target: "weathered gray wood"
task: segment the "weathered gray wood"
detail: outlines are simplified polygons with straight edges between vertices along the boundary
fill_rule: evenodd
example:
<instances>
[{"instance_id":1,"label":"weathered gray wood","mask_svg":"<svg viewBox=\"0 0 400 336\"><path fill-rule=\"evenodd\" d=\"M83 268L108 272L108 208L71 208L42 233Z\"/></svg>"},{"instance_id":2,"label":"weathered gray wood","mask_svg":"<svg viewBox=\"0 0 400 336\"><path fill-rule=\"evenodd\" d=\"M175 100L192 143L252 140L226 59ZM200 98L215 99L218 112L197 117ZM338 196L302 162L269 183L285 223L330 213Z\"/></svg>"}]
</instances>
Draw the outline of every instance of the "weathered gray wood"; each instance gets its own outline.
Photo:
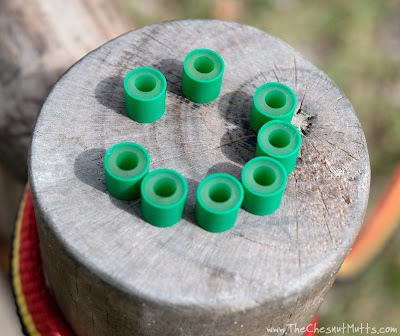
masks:
<instances>
[{"instance_id":1,"label":"weathered gray wood","mask_svg":"<svg viewBox=\"0 0 400 336\"><path fill-rule=\"evenodd\" d=\"M82 0L61 1L33 0L28 2L23 0L1 0L0 5L0 72L0 153L4 165L8 166L13 173L23 178L27 176L27 154L30 143L32 129L38 113L43 102L53 85L63 72L74 63L89 52L111 39L127 31L132 25L128 23L120 10L113 1L105 0Z\"/></svg>"},{"instance_id":2,"label":"weathered gray wood","mask_svg":"<svg viewBox=\"0 0 400 336\"><path fill-rule=\"evenodd\" d=\"M64 71L82 57L95 48L132 28L132 24L126 19L121 10L112 0L82 0L56 1L40 0L0 0L0 163L0 183L7 188L0 188L0 239L10 237L22 188L27 176L27 155L30 144L32 129L38 113L51 88Z\"/></svg>"},{"instance_id":3,"label":"weathered gray wood","mask_svg":"<svg viewBox=\"0 0 400 336\"><path fill-rule=\"evenodd\" d=\"M63 312L78 335L283 335L282 331L268 332L267 327L281 327L291 334L288 324L306 325L317 309L358 233L365 211L369 191L370 171L365 138L349 101L327 76L285 43L255 28L227 21L170 21L145 27L122 36L101 47L76 64L60 79L43 107L35 129L31 152L30 175L37 214L45 270L51 287ZM258 217L241 210L235 227L222 234L207 233L195 224L193 215L196 185L211 172L225 172L238 176L244 163L254 156L256 138L248 123L252 96L256 88L264 82L277 80L293 87L299 101L293 122L302 132L303 141L297 167L290 177L280 209L270 216ZM124 202L110 197L105 188L103 157L109 146L122 141L134 141L148 149L152 160L151 169L163 167L175 169L186 177L190 188L184 219L171 228L156 228L143 221L140 214L140 201ZM163 118L153 124L138 124L124 114L123 78L133 67L154 66L164 73L168 81L167 110ZM188 51L199 47L213 48L225 58L226 68L221 95L216 101L204 105L196 104L183 98L180 88L182 62Z\"/></svg>"}]
</instances>

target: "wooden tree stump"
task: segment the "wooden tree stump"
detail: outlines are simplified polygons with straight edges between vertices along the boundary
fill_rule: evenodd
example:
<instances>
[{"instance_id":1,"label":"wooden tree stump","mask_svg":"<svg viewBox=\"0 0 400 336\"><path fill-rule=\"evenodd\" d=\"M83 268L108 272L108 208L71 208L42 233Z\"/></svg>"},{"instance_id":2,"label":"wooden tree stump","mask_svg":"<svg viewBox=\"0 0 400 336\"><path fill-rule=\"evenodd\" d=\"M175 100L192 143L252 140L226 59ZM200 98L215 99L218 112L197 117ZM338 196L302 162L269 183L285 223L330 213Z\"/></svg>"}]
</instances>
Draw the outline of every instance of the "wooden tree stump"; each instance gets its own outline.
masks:
<instances>
[{"instance_id":1,"label":"wooden tree stump","mask_svg":"<svg viewBox=\"0 0 400 336\"><path fill-rule=\"evenodd\" d=\"M300 328L307 325L333 282L337 271L350 249L362 223L369 193L370 170L366 142L358 120L348 100L327 76L284 42L253 27L220 21L187 20L162 23L145 27L117 38L91 53L77 63L59 80L43 107L35 129L31 153L30 174L46 275L62 311L77 335L283 335L283 331L268 331L269 326L281 328L294 335L293 322ZM249 126L252 97L257 87L268 81L279 81L292 87L299 100L293 122L302 133L303 141L296 169L289 177L281 207L271 215L260 218L241 209L236 226L220 235L206 232L194 223L195 194L198 183L210 173L223 172L239 177L242 166L255 155L256 136ZM170 168L182 173L189 183L189 194L183 221L170 228L157 228L145 222L140 214L140 200L125 203L108 195L105 185L103 159L107 148L121 141L136 141L148 150L152 160L151 169ZM168 81L167 112L158 122L139 125L124 114L123 78L132 69L140 66L152 66L164 73ZM184 98L180 88L183 59L188 52L201 46L217 51L226 61L226 69L220 97L208 104L196 104Z\"/></svg>"}]
</instances>

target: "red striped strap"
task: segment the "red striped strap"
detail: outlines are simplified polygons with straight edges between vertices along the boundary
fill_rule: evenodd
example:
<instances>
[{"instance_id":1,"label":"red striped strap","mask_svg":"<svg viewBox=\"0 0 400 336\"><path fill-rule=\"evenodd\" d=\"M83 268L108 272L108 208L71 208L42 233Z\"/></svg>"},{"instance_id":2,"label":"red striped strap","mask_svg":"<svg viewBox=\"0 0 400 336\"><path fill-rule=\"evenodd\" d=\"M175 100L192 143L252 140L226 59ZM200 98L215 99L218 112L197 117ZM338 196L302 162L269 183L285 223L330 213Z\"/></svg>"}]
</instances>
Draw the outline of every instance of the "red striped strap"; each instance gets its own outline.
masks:
<instances>
[{"instance_id":1,"label":"red striped strap","mask_svg":"<svg viewBox=\"0 0 400 336\"><path fill-rule=\"evenodd\" d=\"M12 285L14 296L23 331L25 335L62 336L72 336L74 335L64 319L57 305L46 284L43 272L39 243L39 238L36 225L36 220L29 187L27 186L17 219L12 249L11 263Z\"/></svg>"}]
</instances>

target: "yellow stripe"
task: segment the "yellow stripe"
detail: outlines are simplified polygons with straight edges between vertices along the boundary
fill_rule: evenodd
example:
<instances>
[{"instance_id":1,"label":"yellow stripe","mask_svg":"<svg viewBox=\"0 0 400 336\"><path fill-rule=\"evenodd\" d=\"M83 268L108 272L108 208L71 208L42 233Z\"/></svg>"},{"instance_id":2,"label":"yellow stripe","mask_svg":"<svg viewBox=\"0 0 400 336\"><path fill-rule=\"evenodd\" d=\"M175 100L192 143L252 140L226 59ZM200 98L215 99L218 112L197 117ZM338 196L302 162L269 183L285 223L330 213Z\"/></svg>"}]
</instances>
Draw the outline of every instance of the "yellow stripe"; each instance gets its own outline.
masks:
<instances>
[{"instance_id":1,"label":"yellow stripe","mask_svg":"<svg viewBox=\"0 0 400 336\"><path fill-rule=\"evenodd\" d=\"M31 336L39 336L41 335L38 331L34 323L31 315L28 309L26 304L21 282L19 268L19 251L21 239L21 231L22 221L29 185L27 184L24 194L23 200L20 206L17 219L15 231L15 235L13 243L13 254L12 265L13 285L16 301L21 317L23 323L26 329Z\"/></svg>"}]
</instances>

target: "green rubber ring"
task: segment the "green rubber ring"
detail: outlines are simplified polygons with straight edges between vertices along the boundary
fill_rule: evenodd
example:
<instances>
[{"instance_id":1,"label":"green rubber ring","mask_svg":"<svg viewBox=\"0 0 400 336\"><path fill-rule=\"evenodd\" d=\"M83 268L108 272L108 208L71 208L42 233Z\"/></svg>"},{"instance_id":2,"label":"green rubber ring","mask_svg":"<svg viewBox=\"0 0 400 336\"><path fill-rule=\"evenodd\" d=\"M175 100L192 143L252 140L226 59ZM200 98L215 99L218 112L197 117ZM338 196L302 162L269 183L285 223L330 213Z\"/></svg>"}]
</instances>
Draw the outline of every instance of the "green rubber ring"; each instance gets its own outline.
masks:
<instances>
[{"instance_id":1,"label":"green rubber ring","mask_svg":"<svg viewBox=\"0 0 400 336\"><path fill-rule=\"evenodd\" d=\"M156 69L148 67L139 67L129 72L125 78L124 82L125 102L125 109L128 116L135 121L142 123L150 123L155 121L162 117L166 108L166 93L167 83L163 74Z\"/></svg>"},{"instance_id":2,"label":"green rubber ring","mask_svg":"<svg viewBox=\"0 0 400 336\"><path fill-rule=\"evenodd\" d=\"M281 120L291 122L297 103L297 98L293 91L287 86L281 83L271 82L261 85L255 92L253 99L253 104L250 119L250 126L256 133L267 122L273 120Z\"/></svg>"},{"instance_id":3,"label":"green rubber ring","mask_svg":"<svg viewBox=\"0 0 400 336\"><path fill-rule=\"evenodd\" d=\"M182 217L188 192L188 185L184 177L176 171L169 169L158 169L151 172L144 177L141 186L141 193L142 197L141 202L141 209L144 219L151 224L158 227L168 227L177 223Z\"/></svg>"},{"instance_id":4,"label":"green rubber ring","mask_svg":"<svg viewBox=\"0 0 400 336\"><path fill-rule=\"evenodd\" d=\"M197 198L195 210L195 215L198 225L204 229L211 232L222 232L231 228L234 224L237 218L244 196L244 192L243 187L239 181L234 177L228 174L222 173L217 173L208 176L202 180L197 189Z\"/></svg>"},{"instance_id":5,"label":"green rubber ring","mask_svg":"<svg viewBox=\"0 0 400 336\"><path fill-rule=\"evenodd\" d=\"M207 103L212 101L218 97L220 93L225 65L221 56L214 51L207 49L195 49L186 56L183 64L182 85L182 91L186 98L197 103Z\"/></svg>"},{"instance_id":6,"label":"green rubber ring","mask_svg":"<svg viewBox=\"0 0 400 336\"><path fill-rule=\"evenodd\" d=\"M277 210L279 208L287 181L287 177L286 170L280 162L270 157L261 156L253 159L246 163L242 170L241 179L244 189L244 200L242 206L245 210L253 214L262 216L270 214Z\"/></svg>"},{"instance_id":7,"label":"green rubber ring","mask_svg":"<svg viewBox=\"0 0 400 336\"><path fill-rule=\"evenodd\" d=\"M141 146L135 143L129 142L122 142L124 143L119 143L110 148L106 153L104 160L106 182L106 186L110 194L115 197L122 200L132 200L137 199L140 195L140 185L143 178L149 171L150 163L150 158L148 152Z\"/></svg>"},{"instance_id":8,"label":"green rubber ring","mask_svg":"<svg viewBox=\"0 0 400 336\"><path fill-rule=\"evenodd\" d=\"M301 134L295 126L288 122L275 120L276 121L271 121L265 124L260 130L257 137L256 156L269 156L279 161L284 167L288 175L294 170L302 140Z\"/></svg>"}]
</instances>

